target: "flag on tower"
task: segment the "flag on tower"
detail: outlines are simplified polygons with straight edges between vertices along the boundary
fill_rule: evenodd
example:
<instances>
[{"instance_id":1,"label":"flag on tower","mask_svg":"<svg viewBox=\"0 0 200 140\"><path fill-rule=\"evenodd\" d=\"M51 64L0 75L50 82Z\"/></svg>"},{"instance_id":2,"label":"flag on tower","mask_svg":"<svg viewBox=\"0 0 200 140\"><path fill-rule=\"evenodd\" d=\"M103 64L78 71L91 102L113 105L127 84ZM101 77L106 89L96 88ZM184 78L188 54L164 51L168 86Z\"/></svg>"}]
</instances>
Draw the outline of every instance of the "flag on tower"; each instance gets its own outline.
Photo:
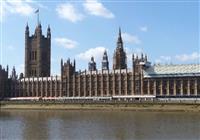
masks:
<instances>
[{"instance_id":1,"label":"flag on tower","mask_svg":"<svg viewBox=\"0 0 200 140\"><path fill-rule=\"evenodd\" d=\"M34 12L37 13L39 12L39 9L38 9Z\"/></svg>"}]
</instances>

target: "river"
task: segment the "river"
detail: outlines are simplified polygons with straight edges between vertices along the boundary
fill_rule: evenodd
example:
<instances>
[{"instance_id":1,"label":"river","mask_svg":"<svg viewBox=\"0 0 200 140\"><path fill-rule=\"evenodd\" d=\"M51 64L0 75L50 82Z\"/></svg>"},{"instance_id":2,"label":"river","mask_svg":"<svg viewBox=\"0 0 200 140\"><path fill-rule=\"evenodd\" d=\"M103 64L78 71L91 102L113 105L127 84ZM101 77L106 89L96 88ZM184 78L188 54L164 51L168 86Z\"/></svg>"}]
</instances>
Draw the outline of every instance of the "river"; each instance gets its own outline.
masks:
<instances>
[{"instance_id":1,"label":"river","mask_svg":"<svg viewBox=\"0 0 200 140\"><path fill-rule=\"evenodd\" d=\"M172 140L179 140L177 139L186 140L200 140L200 113L196 112L148 112L126 111L112 111L84 110L82 111L74 110L10 110L1 110L0 115L0 140L40 140L86 140Z\"/></svg>"}]
</instances>

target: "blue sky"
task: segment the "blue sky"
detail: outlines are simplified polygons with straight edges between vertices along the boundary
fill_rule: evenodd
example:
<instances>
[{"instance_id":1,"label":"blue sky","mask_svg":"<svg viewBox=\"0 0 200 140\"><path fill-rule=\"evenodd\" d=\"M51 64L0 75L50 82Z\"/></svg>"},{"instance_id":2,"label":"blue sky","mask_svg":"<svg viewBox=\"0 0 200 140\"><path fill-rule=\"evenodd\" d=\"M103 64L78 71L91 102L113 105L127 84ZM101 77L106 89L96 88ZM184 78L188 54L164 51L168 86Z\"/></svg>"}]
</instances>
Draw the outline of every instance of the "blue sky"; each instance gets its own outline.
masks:
<instances>
[{"instance_id":1,"label":"blue sky","mask_svg":"<svg viewBox=\"0 0 200 140\"><path fill-rule=\"evenodd\" d=\"M31 35L33 34L37 23L37 17L34 12L38 7L40 10L40 19L42 26L43 32L46 36L47 25L50 24L52 36L51 44L52 52L51 63L52 67L51 70L53 75L60 74L60 59L68 60L66 58L76 59L77 69L86 70L91 56L94 56L99 70L101 67L102 54L105 49L108 51L110 66L112 69L112 60L114 49L115 49L119 26L121 27L124 46L127 53L129 64L129 68L131 68L131 53L139 54L143 53L147 54L149 59L152 63L169 64L179 64L200 63L200 46L199 25L200 1L163 1L159 0L149 1L131 1L105 0L103 1L91 0L69 1L65 0L50 1L44 0L40 1L28 0L7 1L2 0L1 3L1 8L0 12L1 16L0 22L1 26L1 35L0 39L1 43L0 55L0 62L4 67L8 64L10 67L15 66L18 73L24 71L24 37L25 27L28 21Z\"/></svg>"}]
</instances>

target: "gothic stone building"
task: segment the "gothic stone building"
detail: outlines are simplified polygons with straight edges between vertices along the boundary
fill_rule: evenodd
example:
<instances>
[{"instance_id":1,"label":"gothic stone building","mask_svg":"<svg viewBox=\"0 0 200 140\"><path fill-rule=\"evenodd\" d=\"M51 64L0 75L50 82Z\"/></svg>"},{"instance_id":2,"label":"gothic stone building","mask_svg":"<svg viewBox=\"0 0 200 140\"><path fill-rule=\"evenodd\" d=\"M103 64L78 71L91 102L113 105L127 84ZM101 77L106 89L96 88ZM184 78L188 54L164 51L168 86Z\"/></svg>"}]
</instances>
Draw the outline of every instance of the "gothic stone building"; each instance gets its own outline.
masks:
<instances>
[{"instance_id":1,"label":"gothic stone building","mask_svg":"<svg viewBox=\"0 0 200 140\"><path fill-rule=\"evenodd\" d=\"M42 35L42 27L40 23L36 26L35 33L31 36L29 36L29 29L28 24L27 24L25 32L25 77L49 77L50 75L50 69L51 45L51 34L50 27L48 27L47 32L47 37L44 37L44 35Z\"/></svg>"},{"instance_id":2,"label":"gothic stone building","mask_svg":"<svg viewBox=\"0 0 200 140\"><path fill-rule=\"evenodd\" d=\"M7 87L8 79L8 65L6 70L3 68L2 67L0 64L0 98L4 97L6 95L4 94L8 92L8 85Z\"/></svg>"},{"instance_id":3,"label":"gothic stone building","mask_svg":"<svg viewBox=\"0 0 200 140\"><path fill-rule=\"evenodd\" d=\"M4 79L0 79L1 89L1 96L8 97L104 97L119 96L130 97L148 95L152 95L156 97L200 97L200 64L176 65L151 65L146 55L141 54L140 57L132 55L132 64L131 69L127 68L127 62L126 53L124 49L123 42L120 29L119 32L116 49L115 48L113 59L113 69L109 69L109 62L106 50L102 57L102 66L101 70L97 70L95 61L93 56L88 64L88 70L82 71L76 71L76 64L75 59L72 63L69 58L66 62L61 61L61 76L56 76L54 77L50 76L50 71L51 37L50 28L47 29L47 39L42 34L41 24L36 27L35 34L30 37L29 34L29 30L28 26L26 27L25 38L25 77L21 76L18 80L14 69L10 79L8 91L4 95L2 92L4 89L2 82L7 80L8 76L7 72L0 69L0 73L4 73Z\"/></svg>"}]
</instances>

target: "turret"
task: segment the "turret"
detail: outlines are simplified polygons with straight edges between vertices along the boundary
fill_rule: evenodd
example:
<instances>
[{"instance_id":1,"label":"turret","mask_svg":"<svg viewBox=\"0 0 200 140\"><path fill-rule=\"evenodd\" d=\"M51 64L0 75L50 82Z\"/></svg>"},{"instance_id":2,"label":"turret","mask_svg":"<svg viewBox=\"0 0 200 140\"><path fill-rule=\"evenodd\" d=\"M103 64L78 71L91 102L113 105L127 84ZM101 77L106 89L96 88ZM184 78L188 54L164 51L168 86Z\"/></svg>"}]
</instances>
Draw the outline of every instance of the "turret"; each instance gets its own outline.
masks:
<instances>
[{"instance_id":1,"label":"turret","mask_svg":"<svg viewBox=\"0 0 200 140\"><path fill-rule=\"evenodd\" d=\"M11 77L12 80L17 80L17 77L15 67L13 67Z\"/></svg>"},{"instance_id":2,"label":"turret","mask_svg":"<svg viewBox=\"0 0 200 140\"><path fill-rule=\"evenodd\" d=\"M9 74L9 67L8 64L6 69L7 73L7 78Z\"/></svg>"},{"instance_id":3,"label":"turret","mask_svg":"<svg viewBox=\"0 0 200 140\"><path fill-rule=\"evenodd\" d=\"M145 60L147 63L147 55L145 55Z\"/></svg>"},{"instance_id":4,"label":"turret","mask_svg":"<svg viewBox=\"0 0 200 140\"><path fill-rule=\"evenodd\" d=\"M51 38L51 34L50 25L48 25L47 32L47 38Z\"/></svg>"},{"instance_id":5,"label":"turret","mask_svg":"<svg viewBox=\"0 0 200 140\"><path fill-rule=\"evenodd\" d=\"M76 62L74 58L73 66L74 68L74 73L76 70Z\"/></svg>"},{"instance_id":6,"label":"turret","mask_svg":"<svg viewBox=\"0 0 200 140\"><path fill-rule=\"evenodd\" d=\"M63 59L61 59L61 64L60 62L61 66L60 65L61 68L61 73L62 75L63 63Z\"/></svg>"},{"instance_id":7,"label":"turret","mask_svg":"<svg viewBox=\"0 0 200 140\"><path fill-rule=\"evenodd\" d=\"M107 53L105 49L102 60L102 70L108 70L109 68L109 63Z\"/></svg>"},{"instance_id":8,"label":"turret","mask_svg":"<svg viewBox=\"0 0 200 140\"><path fill-rule=\"evenodd\" d=\"M42 35L42 28L41 23L38 23L38 24L35 30L35 35L39 37L43 36Z\"/></svg>"},{"instance_id":9,"label":"turret","mask_svg":"<svg viewBox=\"0 0 200 140\"><path fill-rule=\"evenodd\" d=\"M25 38L27 39L29 36L29 28L28 23L27 23L25 31Z\"/></svg>"},{"instance_id":10,"label":"turret","mask_svg":"<svg viewBox=\"0 0 200 140\"><path fill-rule=\"evenodd\" d=\"M134 58L134 54L132 54L132 61L134 61L135 57Z\"/></svg>"},{"instance_id":11,"label":"turret","mask_svg":"<svg viewBox=\"0 0 200 140\"><path fill-rule=\"evenodd\" d=\"M122 49L123 49L123 43L121 35L121 28L119 28L119 33L117 43L117 48Z\"/></svg>"},{"instance_id":12,"label":"turret","mask_svg":"<svg viewBox=\"0 0 200 140\"><path fill-rule=\"evenodd\" d=\"M96 69L96 62L94 61L94 57L92 55L91 60L88 64L88 70L91 71L95 71Z\"/></svg>"}]
</instances>

